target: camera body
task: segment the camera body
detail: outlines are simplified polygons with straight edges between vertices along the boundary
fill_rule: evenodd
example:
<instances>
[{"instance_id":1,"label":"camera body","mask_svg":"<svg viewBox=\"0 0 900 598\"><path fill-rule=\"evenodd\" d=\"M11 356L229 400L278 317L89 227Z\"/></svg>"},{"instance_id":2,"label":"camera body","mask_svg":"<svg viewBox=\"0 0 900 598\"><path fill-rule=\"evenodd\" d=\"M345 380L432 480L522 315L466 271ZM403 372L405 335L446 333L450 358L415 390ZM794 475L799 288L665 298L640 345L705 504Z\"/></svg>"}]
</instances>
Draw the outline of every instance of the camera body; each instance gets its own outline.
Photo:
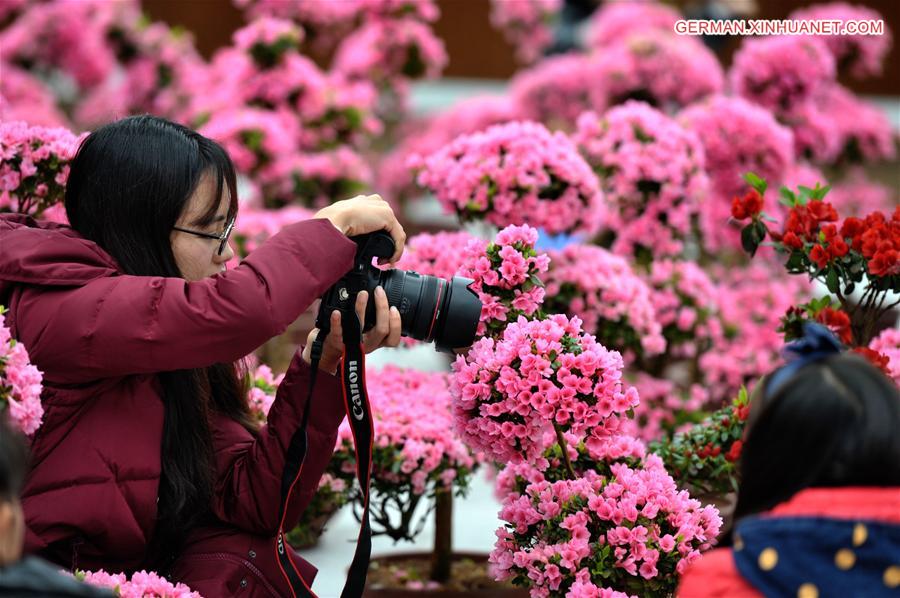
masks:
<instances>
[{"instance_id":1,"label":"camera body","mask_svg":"<svg viewBox=\"0 0 900 598\"><path fill-rule=\"evenodd\" d=\"M395 269L382 270L373 265L374 258L390 258L396 249L393 240L384 230L350 238L358 245L353 268L322 295L315 325L320 329L327 328L331 312L335 310L355 312L355 300L360 291L367 291L370 298L379 284L386 293L389 305L397 308L401 315L402 335L426 342L435 341L437 350L447 352L455 348L466 347L474 342L481 311L481 303L477 295L470 287L473 280L457 276L450 280ZM367 303L363 332L370 330L376 324L374 300Z\"/></svg>"}]
</instances>

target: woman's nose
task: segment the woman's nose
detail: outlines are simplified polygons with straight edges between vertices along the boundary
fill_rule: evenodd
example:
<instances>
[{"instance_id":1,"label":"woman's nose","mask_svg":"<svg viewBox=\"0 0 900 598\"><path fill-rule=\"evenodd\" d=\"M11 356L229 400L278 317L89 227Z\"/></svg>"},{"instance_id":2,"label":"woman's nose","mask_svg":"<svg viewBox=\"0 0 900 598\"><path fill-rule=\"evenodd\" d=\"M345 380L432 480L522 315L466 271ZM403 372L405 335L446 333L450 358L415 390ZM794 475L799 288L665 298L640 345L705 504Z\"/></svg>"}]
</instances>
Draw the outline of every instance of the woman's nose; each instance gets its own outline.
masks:
<instances>
[{"instance_id":1,"label":"woman's nose","mask_svg":"<svg viewBox=\"0 0 900 598\"><path fill-rule=\"evenodd\" d=\"M227 263L236 255L233 249L230 240L224 249L221 254L214 254L214 262L218 264Z\"/></svg>"}]
</instances>

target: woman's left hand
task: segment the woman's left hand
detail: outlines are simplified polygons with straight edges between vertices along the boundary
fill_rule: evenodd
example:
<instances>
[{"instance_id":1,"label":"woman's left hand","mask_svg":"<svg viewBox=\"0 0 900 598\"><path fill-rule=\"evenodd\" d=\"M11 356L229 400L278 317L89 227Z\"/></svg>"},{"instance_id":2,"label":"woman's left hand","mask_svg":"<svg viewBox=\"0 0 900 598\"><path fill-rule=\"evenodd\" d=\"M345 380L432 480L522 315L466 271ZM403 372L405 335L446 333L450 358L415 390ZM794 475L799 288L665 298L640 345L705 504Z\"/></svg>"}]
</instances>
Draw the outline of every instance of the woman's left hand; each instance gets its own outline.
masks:
<instances>
[{"instance_id":1,"label":"woman's left hand","mask_svg":"<svg viewBox=\"0 0 900 598\"><path fill-rule=\"evenodd\" d=\"M389 307L386 295L382 287L378 285L374 293L376 319L375 326L369 331L363 334L363 346L366 353L370 353L378 348L398 346L401 338L401 316L396 307ZM344 350L340 313L337 309L331 313L330 332L324 343L322 356L319 366L321 370L332 374L336 371ZM358 294L355 305L356 314L362 324L365 320L365 313L368 300L368 293L364 290ZM319 332L319 328L315 328L308 334L307 343L302 352L302 357L307 364L311 363L311 347Z\"/></svg>"}]
</instances>

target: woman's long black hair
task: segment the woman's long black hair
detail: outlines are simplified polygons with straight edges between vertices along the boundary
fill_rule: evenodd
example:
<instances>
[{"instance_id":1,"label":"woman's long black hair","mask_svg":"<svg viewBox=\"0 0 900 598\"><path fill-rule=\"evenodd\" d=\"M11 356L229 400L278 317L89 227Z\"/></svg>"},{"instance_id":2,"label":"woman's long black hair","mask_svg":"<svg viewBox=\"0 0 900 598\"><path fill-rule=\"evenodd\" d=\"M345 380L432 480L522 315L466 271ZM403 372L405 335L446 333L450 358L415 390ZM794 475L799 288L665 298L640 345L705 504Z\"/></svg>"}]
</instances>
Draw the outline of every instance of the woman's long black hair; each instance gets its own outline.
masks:
<instances>
[{"instance_id":1,"label":"woman's long black hair","mask_svg":"<svg viewBox=\"0 0 900 598\"><path fill-rule=\"evenodd\" d=\"M752 407L740 463L741 479L734 519L768 510L806 488L816 487L883 486L900 486L900 391L894 383L866 360L856 355L843 353L834 355L803 367L770 396L765 387Z\"/></svg>"},{"instance_id":2,"label":"woman's long black hair","mask_svg":"<svg viewBox=\"0 0 900 598\"><path fill-rule=\"evenodd\" d=\"M183 277L177 266L170 242L171 232L203 176L215 176L216 193L199 224L211 222L217 211L223 189L230 193L229 217L237 213L236 177L233 163L221 146L190 129L160 118L147 115L126 118L97 129L85 139L72 162L65 197L66 214L73 228L108 252L127 275ZM250 430L254 429L237 364L218 364L201 369L164 372L159 374L165 411L157 524L148 549L147 566L164 569L176 555L188 531L208 516L213 484L213 456L208 420L211 408L238 421Z\"/></svg>"}]
</instances>

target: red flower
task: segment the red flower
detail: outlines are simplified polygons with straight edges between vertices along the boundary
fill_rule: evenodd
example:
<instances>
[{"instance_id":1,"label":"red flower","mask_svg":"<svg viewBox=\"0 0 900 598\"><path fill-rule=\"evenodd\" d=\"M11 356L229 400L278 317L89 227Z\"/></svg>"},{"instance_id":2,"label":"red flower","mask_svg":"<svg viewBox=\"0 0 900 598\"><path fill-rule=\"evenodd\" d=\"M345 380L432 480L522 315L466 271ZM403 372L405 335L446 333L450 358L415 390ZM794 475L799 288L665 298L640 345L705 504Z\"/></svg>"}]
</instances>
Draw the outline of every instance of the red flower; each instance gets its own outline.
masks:
<instances>
[{"instance_id":1,"label":"red flower","mask_svg":"<svg viewBox=\"0 0 900 598\"><path fill-rule=\"evenodd\" d=\"M782 239L783 244L787 247L794 249L803 249L803 242L795 233L791 232L787 232Z\"/></svg>"},{"instance_id":2,"label":"red flower","mask_svg":"<svg viewBox=\"0 0 900 598\"><path fill-rule=\"evenodd\" d=\"M817 264L817 266L821 269L825 267L830 259L828 254L825 250L821 245L817 244L812 249L810 252L810 259Z\"/></svg>"},{"instance_id":3,"label":"red flower","mask_svg":"<svg viewBox=\"0 0 900 598\"><path fill-rule=\"evenodd\" d=\"M850 327L850 319L847 313L840 310L826 307L815 317L817 321L827 326L835 332L843 343L848 345L852 344L853 338L852 331Z\"/></svg>"},{"instance_id":4,"label":"red flower","mask_svg":"<svg viewBox=\"0 0 900 598\"><path fill-rule=\"evenodd\" d=\"M763 208L763 199L754 188L742 197L735 196L733 199L731 212L733 217L738 220L742 220L749 217L753 218L759 215Z\"/></svg>"},{"instance_id":5,"label":"red flower","mask_svg":"<svg viewBox=\"0 0 900 598\"><path fill-rule=\"evenodd\" d=\"M831 259L839 258L845 256L849 251L849 247L842 238L838 237L831 241L828 247L828 251Z\"/></svg>"},{"instance_id":6,"label":"red flower","mask_svg":"<svg viewBox=\"0 0 900 598\"><path fill-rule=\"evenodd\" d=\"M741 454L743 444L742 440L736 440L729 449L725 457L727 461L733 462L737 461Z\"/></svg>"},{"instance_id":7,"label":"red flower","mask_svg":"<svg viewBox=\"0 0 900 598\"><path fill-rule=\"evenodd\" d=\"M743 406L736 408L734 412L737 418L741 421L746 421L749 414L750 409L749 405L743 405Z\"/></svg>"},{"instance_id":8,"label":"red flower","mask_svg":"<svg viewBox=\"0 0 900 598\"><path fill-rule=\"evenodd\" d=\"M855 239L861 235L865 229L865 223L860 218L850 217L845 219L842 225L840 233L842 237Z\"/></svg>"},{"instance_id":9,"label":"red flower","mask_svg":"<svg viewBox=\"0 0 900 598\"><path fill-rule=\"evenodd\" d=\"M885 224L887 221L885 215L879 211L875 211L866 216L865 221L866 226L873 226L879 224Z\"/></svg>"},{"instance_id":10,"label":"red flower","mask_svg":"<svg viewBox=\"0 0 900 598\"><path fill-rule=\"evenodd\" d=\"M860 252L867 258L872 258L876 252L882 249L882 243L890 243L890 232L885 225L881 223L877 223L870 227L862 234Z\"/></svg>"},{"instance_id":11,"label":"red flower","mask_svg":"<svg viewBox=\"0 0 900 598\"><path fill-rule=\"evenodd\" d=\"M886 374L890 376L891 372L888 368L890 360L886 355L865 347L858 347L853 349L853 351L869 360L873 364L880 369Z\"/></svg>"},{"instance_id":12,"label":"red flower","mask_svg":"<svg viewBox=\"0 0 900 598\"><path fill-rule=\"evenodd\" d=\"M885 248L886 249L877 251L868 263L869 273L873 275L885 277L900 273L900 252L893 249Z\"/></svg>"},{"instance_id":13,"label":"red flower","mask_svg":"<svg viewBox=\"0 0 900 598\"><path fill-rule=\"evenodd\" d=\"M815 240L818 227L818 223L806 206L795 206L790 210L785 223L785 234L792 233L802 239L813 241Z\"/></svg>"},{"instance_id":14,"label":"red flower","mask_svg":"<svg viewBox=\"0 0 900 598\"><path fill-rule=\"evenodd\" d=\"M737 220L742 220L747 219L748 215L744 207L740 197L736 196L732 199L731 216Z\"/></svg>"},{"instance_id":15,"label":"red flower","mask_svg":"<svg viewBox=\"0 0 900 598\"><path fill-rule=\"evenodd\" d=\"M832 222L838 220L838 215L832 204L822 201L810 201L807 206L811 215L819 222Z\"/></svg>"},{"instance_id":16,"label":"red flower","mask_svg":"<svg viewBox=\"0 0 900 598\"><path fill-rule=\"evenodd\" d=\"M755 189L751 189L743 198L744 206L749 214L756 215L762 211L764 205L764 201L761 195Z\"/></svg>"}]
</instances>

